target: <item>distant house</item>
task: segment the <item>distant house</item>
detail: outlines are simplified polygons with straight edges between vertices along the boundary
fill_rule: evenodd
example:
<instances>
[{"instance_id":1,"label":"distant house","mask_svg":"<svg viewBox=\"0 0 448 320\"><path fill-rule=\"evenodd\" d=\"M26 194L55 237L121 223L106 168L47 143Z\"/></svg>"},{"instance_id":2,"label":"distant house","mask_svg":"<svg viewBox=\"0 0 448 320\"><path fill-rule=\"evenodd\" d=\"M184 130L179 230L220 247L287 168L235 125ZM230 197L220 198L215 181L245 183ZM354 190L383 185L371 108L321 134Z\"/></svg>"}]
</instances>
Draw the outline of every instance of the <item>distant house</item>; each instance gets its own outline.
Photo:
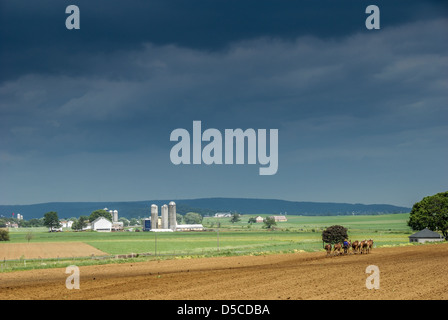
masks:
<instances>
[{"instance_id":1,"label":"distant house","mask_svg":"<svg viewBox=\"0 0 448 320\"><path fill-rule=\"evenodd\" d=\"M275 218L273 219L277 222L286 222L287 220L286 216L273 216L270 218Z\"/></svg>"},{"instance_id":2,"label":"distant house","mask_svg":"<svg viewBox=\"0 0 448 320\"><path fill-rule=\"evenodd\" d=\"M62 226L62 228L71 228L73 224L73 221L69 220L61 220L60 222Z\"/></svg>"},{"instance_id":3,"label":"distant house","mask_svg":"<svg viewBox=\"0 0 448 320\"><path fill-rule=\"evenodd\" d=\"M255 220L256 220L256 223L262 223L264 220L264 218L260 216L257 216Z\"/></svg>"},{"instance_id":4,"label":"distant house","mask_svg":"<svg viewBox=\"0 0 448 320\"><path fill-rule=\"evenodd\" d=\"M223 217L230 217L232 216L230 212L225 213L223 212L218 212L220 213L215 213L214 217L220 218Z\"/></svg>"},{"instance_id":5,"label":"distant house","mask_svg":"<svg viewBox=\"0 0 448 320\"><path fill-rule=\"evenodd\" d=\"M91 229L95 231L104 232L111 232L112 228L112 222L107 219L103 217L98 217L98 218L91 222Z\"/></svg>"},{"instance_id":6,"label":"distant house","mask_svg":"<svg viewBox=\"0 0 448 320\"><path fill-rule=\"evenodd\" d=\"M442 241L445 239L439 233L432 231L427 228L424 229L410 236L409 237L410 242L416 242L421 243L438 241Z\"/></svg>"},{"instance_id":7,"label":"distant house","mask_svg":"<svg viewBox=\"0 0 448 320\"><path fill-rule=\"evenodd\" d=\"M18 224L16 223L6 222L6 227L11 228L18 228Z\"/></svg>"}]
</instances>

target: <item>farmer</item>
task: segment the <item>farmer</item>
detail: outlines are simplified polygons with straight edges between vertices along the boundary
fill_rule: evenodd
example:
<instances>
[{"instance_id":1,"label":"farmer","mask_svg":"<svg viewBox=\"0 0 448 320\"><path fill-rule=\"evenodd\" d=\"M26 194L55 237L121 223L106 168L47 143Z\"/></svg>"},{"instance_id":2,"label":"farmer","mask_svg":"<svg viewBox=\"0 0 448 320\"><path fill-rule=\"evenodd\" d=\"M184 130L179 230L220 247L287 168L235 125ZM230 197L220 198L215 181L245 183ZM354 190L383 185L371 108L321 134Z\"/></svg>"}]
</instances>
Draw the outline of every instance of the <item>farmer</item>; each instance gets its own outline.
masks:
<instances>
[{"instance_id":1,"label":"farmer","mask_svg":"<svg viewBox=\"0 0 448 320\"><path fill-rule=\"evenodd\" d=\"M350 244L347 239L344 239L343 243L344 253L346 254L348 253L348 249L350 246Z\"/></svg>"}]
</instances>

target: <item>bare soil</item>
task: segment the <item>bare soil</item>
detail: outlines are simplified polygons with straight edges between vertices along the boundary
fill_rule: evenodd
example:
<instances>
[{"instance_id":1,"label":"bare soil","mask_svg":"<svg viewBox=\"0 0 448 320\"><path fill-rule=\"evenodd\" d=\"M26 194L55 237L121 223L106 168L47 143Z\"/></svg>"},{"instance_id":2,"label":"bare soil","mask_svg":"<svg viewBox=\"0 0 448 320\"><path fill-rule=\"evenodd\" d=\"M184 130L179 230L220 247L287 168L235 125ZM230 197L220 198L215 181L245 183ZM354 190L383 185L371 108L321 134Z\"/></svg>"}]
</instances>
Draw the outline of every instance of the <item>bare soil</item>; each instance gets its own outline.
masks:
<instances>
[{"instance_id":1,"label":"bare soil","mask_svg":"<svg viewBox=\"0 0 448 320\"><path fill-rule=\"evenodd\" d=\"M51 242L47 243L0 243L0 259L12 260L15 259L33 259L46 258L69 257L87 257L92 255L99 256L105 256L107 254L83 242L58 242L56 243Z\"/></svg>"},{"instance_id":2,"label":"bare soil","mask_svg":"<svg viewBox=\"0 0 448 320\"><path fill-rule=\"evenodd\" d=\"M188 259L179 259L80 267L80 289L67 289L65 283L68 276L63 269L34 270L0 274L0 299L71 300L79 299L86 300L114 299L127 300L165 299L174 300L293 300L306 299L321 300L364 299L377 300L390 299L407 300L448 299L448 243L386 248L376 248L370 254L326 257L326 252L281 254L258 256L243 256ZM372 264L379 268L380 289L370 289L366 288L366 280L370 274L366 272L366 268Z\"/></svg>"}]
</instances>

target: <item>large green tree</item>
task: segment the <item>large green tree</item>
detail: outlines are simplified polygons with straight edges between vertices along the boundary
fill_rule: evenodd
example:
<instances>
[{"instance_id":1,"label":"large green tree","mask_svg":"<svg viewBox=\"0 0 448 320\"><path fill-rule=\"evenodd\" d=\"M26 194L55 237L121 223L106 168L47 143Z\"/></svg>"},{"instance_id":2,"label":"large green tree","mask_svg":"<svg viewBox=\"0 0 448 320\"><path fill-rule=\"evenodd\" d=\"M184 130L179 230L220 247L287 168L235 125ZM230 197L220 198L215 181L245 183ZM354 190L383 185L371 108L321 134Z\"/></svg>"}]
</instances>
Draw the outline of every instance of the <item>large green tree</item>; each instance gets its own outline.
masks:
<instances>
[{"instance_id":1,"label":"large green tree","mask_svg":"<svg viewBox=\"0 0 448 320\"><path fill-rule=\"evenodd\" d=\"M232 224L241 220L240 216L239 214L235 212L235 213L232 214L230 221Z\"/></svg>"},{"instance_id":2,"label":"large green tree","mask_svg":"<svg viewBox=\"0 0 448 320\"><path fill-rule=\"evenodd\" d=\"M324 243L331 243L329 244L341 243L345 240L343 239L348 239L347 228L344 227L339 225L334 225L325 229L322 233L322 239Z\"/></svg>"},{"instance_id":3,"label":"large green tree","mask_svg":"<svg viewBox=\"0 0 448 320\"><path fill-rule=\"evenodd\" d=\"M77 220L73 222L72 227L73 230L81 230L87 226L87 222L89 221L89 217L85 216L79 216L81 217Z\"/></svg>"},{"instance_id":4,"label":"large green tree","mask_svg":"<svg viewBox=\"0 0 448 320\"><path fill-rule=\"evenodd\" d=\"M8 241L10 240L9 235L9 230L7 229L0 229L0 241Z\"/></svg>"},{"instance_id":5,"label":"large green tree","mask_svg":"<svg viewBox=\"0 0 448 320\"><path fill-rule=\"evenodd\" d=\"M274 217L266 217L263 222L264 222L264 226L263 227L268 229L272 229L275 225L276 227L276 222Z\"/></svg>"},{"instance_id":6,"label":"large green tree","mask_svg":"<svg viewBox=\"0 0 448 320\"><path fill-rule=\"evenodd\" d=\"M185 214L184 219L185 223L188 224L201 224L203 219L203 218L200 214L193 212L189 212Z\"/></svg>"},{"instance_id":7,"label":"large green tree","mask_svg":"<svg viewBox=\"0 0 448 320\"><path fill-rule=\"evenodd\" d=\"M44 214L44 226L48 227L51 230L49 231L53 231L53 229L57 229L60 228L61 225L59 220L57 212L51 211Z\"/></svg>"},{"instance_id":8,"label":"large green tree","mask_svg":"<svg viewBox=\"0 0 448 320\"><path fill-rule=\"evenodd\" d=\"M434 195L425 197L420 201L414 204L410 213L410 218L408 221L408 225L414 230L420 230L427 228L433 231L441 231L446 241L448 236L448 191L440 193Z\"/></svg>"},{"instance_id":9,"label":"large green tree","mask_svg":"<svg viewBox=\"0 0 448 320\"><path fill-rule=\"evenodd\" d=\"M89 217L89 221L92 222L96 219L100 217L103 217L109 220L110 221L112 221L112 216L110 212L106 210L102 209L98 210L96 210L91 213Z\"/></svg>"}]
</instances>

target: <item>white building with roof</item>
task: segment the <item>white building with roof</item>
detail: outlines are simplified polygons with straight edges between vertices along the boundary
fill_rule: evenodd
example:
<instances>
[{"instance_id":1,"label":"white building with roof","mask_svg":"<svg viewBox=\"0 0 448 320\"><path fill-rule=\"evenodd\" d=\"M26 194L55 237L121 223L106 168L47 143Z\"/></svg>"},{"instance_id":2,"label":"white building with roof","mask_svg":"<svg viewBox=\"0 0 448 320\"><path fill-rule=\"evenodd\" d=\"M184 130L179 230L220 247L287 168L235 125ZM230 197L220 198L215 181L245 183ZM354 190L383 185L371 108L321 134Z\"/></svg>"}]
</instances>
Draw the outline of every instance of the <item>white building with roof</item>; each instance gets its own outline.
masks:
<instances>
[{"instance_id":1,"label":"white building with roof","mask_svg":"<svg viewBox=\"0 0 448 320\"><path fill-rule=\"evenodd\" d=\"M177 225L175 230L178 231L203 231L204 229L203 225L201 224L182 224L184 225L178 224L180 225Z\"/></svg>"},{"instance_id":2,"label":"white building with roof","mask_svg":"<svg viewBox=\"0 0 448 320\"><path fill-rule=\"evenodd\" d=\"M414 242L421 243L438 241L442 241L444 240L443 236L436 232L432 231L427 228L424 229L410 236L409 237L410 243Z\"/></svg>"},{"instance_id":3,"label":"white building with roof","mask_svg":"<svg viewBox=\"0 0 448 320\"><path fill-rule=\"evenodd\" d=\"M217 212L219 213L215 213L214 217L219 218L227 217L231 217L232 216L230 212Z\"/></svg>"},{"instance_id":4,"label":"white building with roof","mask_svg":"<svg viewBox=\"0 0 448 320\"><path fill-rule=\"evenodd\" d=\"M95 231L104 232L111 232L112 230L112 226L113 226L112 222L107 219L103 217L98 217L98 218L91 222L91 229Z\"/></svg>"},{"instance_id":5,"label":"white building with roof","mask_svg":"<svg viewBox=\"0 0 448 320\"><path fill-rule=\"evenodd\" d=\"M264 220L264 218L260 216L258 216L255 218L257 224L258 223L262 223Z\"/></svg>"},{"instance_id":6,"label":"white building with roof","mask_svg":"<svg viewBox=\"0 0 448 320\"><path fill-rule=\"evenodd\" d=\"M273 217L275 221L278 222L286 222L287 220L286 216L280 215L278 216L271 216L272 219Z\"/></svg>"},{"instance_id":7,"label":"white building with roof","mask_svg":"<svg viewBox=\"0 0 448 320\"><path fill-rule=\"evenodd\" d=\"M60 220L60 221L62 228L72 228L73 222L74 221L68 220Z\"/></svg>"}]
</instances>

